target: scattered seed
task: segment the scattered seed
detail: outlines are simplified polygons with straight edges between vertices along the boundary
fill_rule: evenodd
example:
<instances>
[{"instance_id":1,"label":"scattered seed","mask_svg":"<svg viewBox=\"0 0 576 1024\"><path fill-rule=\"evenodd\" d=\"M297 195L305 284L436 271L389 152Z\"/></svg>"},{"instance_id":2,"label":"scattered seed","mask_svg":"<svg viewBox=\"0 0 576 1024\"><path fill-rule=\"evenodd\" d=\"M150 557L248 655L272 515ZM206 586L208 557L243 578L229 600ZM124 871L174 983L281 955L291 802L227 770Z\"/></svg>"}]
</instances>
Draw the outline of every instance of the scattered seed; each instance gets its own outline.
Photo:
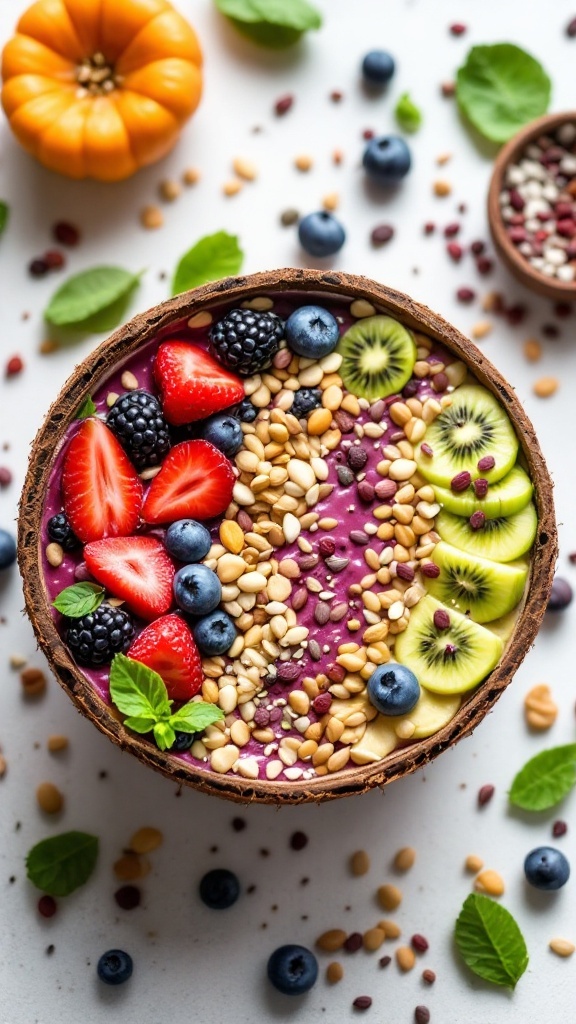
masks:
<instances>
[{"instance_id":1,"label":"scattered seed","mask_svg":"<svg viewBox=\"0 0 576 1024\"><path fill-rule=\"evenodd\" d=\"M465 864L465 869L469 872L475 874L482 870L484 864L483 859L476 855L472 854L466 857Z\"/></svg>"},{"instance_id":2,"label":"scattered seed","mask_svg":"<svg viewBox=\"0 0 576 1024\"><path fill-rule=\"evenodd\" d=\"M20 675L20 679L25 696L30 697L34 697L42 695L46 691L47 682L46 677L43 671L37 668L30 667L23 670Z\"/></svg>"},{"instance_id":3,"label":"scattered seed","mask_svg":"<svg viewBox=\"0 0 576 1024\"><path fill-rule=\"evenodd\" d=\"M438 197L445 197L451 194L452 190L452 185L448 181L440 179L441 180L436 180L433 184L433 190L434 194Z\"/></svg>"},{"instance_id":4,"label":"scattered seed","mask_svg":"<svg viewBox=\"0 0 576 1024\"><path fill-rule=\"evenodd\" d=\"M357 996L353 1001L353 1008L364 1011L370 1008L372 1004L372 998L368 996Z\"/></svg>"},{"instance_id":5,"label":"scattered seed","mask_svg":"<svg viewBox=\"0 0 576 1024\"><path fill-rule=\"evenodd\" d=\"M544 398L550 397L555 394L559 387L560 381L554 377L541 377L534 383L533 390L534 394L539 397Z\"/></svg>"},{"instance_id":6,"label":"scattered seed","mask_svg":"<svg viewBox=\"0 0 576 1024\"><path fill-rule=\"evenodd\" d=\"M252 162L240 157L234 159L233 164L233 168L234 172L238 177L247 181L252 181L256 179L257 175L257 171L256 167Z\"/></svg>"},{"instance_id":7,"label":"scattered seed","mask_svg":"<svg viewBox=\"0 0 576 1024\"><path fill-rule=\"evenodd\" d=\"M310 171L313 165L313 160L309 155L305 154L301 154L295 158L294 163L296 169L304 173Z\"/></svg>"},{"instance_id":8,"label":"scattered seed","mask_svg":"<svg viewBox=\"0 0 576 1024\"><path fill-rule=\"evenodd\" d=\"M141 899L141 892L136 886L130 885L126 885L119 888L114 894L115 901L120 908L126 910L130 910L139 906Z\"/></svg>"},{"instance_id":9,"label":"scattered seed","mask_svg":"<svg viewBox=\"0 0 576 1024\"><path fill-rule=\"evenodd\" d=\"M558 956L564 958L571 957L576 948L576 945L572 942L568 940L560 938L555 938L549 941L549 949Z\"/></svg>"},{"instance_id":10,"label":"scattered seed","mask_svg":"<svg viewBox=\"0 0 576 1024\"><path fill-rule=\"evenodd\" d=\"M524 708L526 721L530 728L539 731L545 731L553 725L557 717L558 707L552 698L550 687L545 684L537 684L527 693L524 699Z\"/></svg>"},{"instance_id":11,"label":"scattered seed","mask_svg":"<svg viewBox=\"0 0 576 1024\"><path fill-rule=\"evenodd\" d=\"M411 847L406 847L400 849L396 854L393 861L394 870L405 872L412 868L415 862L416 856L416 851ZM385 909L394 909L392 906Z\"/></svg>"},{"instance_id":12,"label":"scattered seed","mask_svg":"<svg viewBox=\"0 0 576 1024\"><path fill-rule=\"evenodd\" d=\"M328 952L334 952L342 948L347 937L347 933L341 929L331 929L321 934L316 941L316 946L323 951Z\"/></svg>"},{"instance_id":13,"label":"scattered seed","mask_svg":"<svg viewBox=\"0 0 576 1024\"><path fill-rule=\"evenodd\" d=\"M309 841L308 836L304 832L300 831L295 831L290 838L290 844L291 849L298 851L302 850L307 846Z\"/></svg>"},{"instance_id":14,"label":"scattered seed","mask_svg":"<svg viewBox=\"0 0 576 1024\"><path fill-rule=\"evenodd\" d=\"M274 111L277 116L283 116L290 110L294 103L294 96L290 94L286 94L278 99L275 103L274 107Z\"/></svg>"},{"instance_id":15,"label":"scattered seed","mask_svg":"<svg viewBox=\"0 0 576 1024\"><path fill-rule=\"evenodd\" d=\"M524 343L523 349L525 358L530 362L536 362L540 360L542 356L542 347L540 343L537 339L527 339Z\"/></svg>"},{"instance_id":16,"label":"scattered seed","mask_svg":"<svg viewBox=\"0 0 576 1024\"><path fill-rule=\"evenodd\" d=\"M165 180L160 183L159 188L159 192L162 199L168 202L172 202L179 198L182 193L182 185L176 180Z\"/></svg>"},{"instance_id":17,"label":"scattered seed","mask_svg":"<svg viewBox=\"0 0 576 1024\"><path fill-rule=\"evenodd\" d=\"M185 170L182 177L183 182L186 186L190 186L195 185L199 181L201 176L200 171L196 168L191 167Z\"/></svg>"},{"instance_id":18,"label":"scattered seed","mask_svg":"<svg viewBox=\"0 0 576 1024\"><path fill-rule=\"evenodd\" d=\"M378 962L380 967L383 968L387 967L391 962L392 958L388 955L386 955L381 958L380 958Z\"/></svg>"},{"instance_id":19,"label":"scattered seed","mask_svg":"<svg viewBox=\"0 0 576 1024\"><path fill-rule=\"evenodd\" d=\"M483 320L475 323L472 328L470 333L473 340L480 340L487 336L492 330L493 326L491 322L487 320Z\"/></svg>"},{"instance_id":20,"label":"scattered seed","mask_svg":"<svg viewBox=\"0 0 576 1024\"><path fill-rule=\"evenodd\" d=\"M429 1009L423 1005L418 1005L415 1009L414 1014L414 1018L415 1024L429 1024L431 1018Z\"/></svg>"},{"instance_id":21,"label":"scattered seed","mask_svg":"<svg viewBox=\"0 0 576 1024\"><path fill-rule=\"evenodd\" d=\"M331 984L335 984L342 980L344 973L342 965L338 961L333 961L326 967L326 979Z\"/></svg>"},{"instance_id":22,"label":"scattered seed","mask_svg":"<svg viewBox=\"0 0 576 1024\"><path fill-rule=\"evenodd\" d=\"M495 787L491 784L487 784L482 786L478 792L477 801L480 807L484 806L491 800L493 796L495 791Z\"/></svg>"},{"instance_id":23,"label":"scattered seed","mask_svg":"<svg viewBox=\"0 0 576 1024\"><path fill-rule=\"evenodd\" d=\"M389 911L394 910L399 906L402 900L402 894L399 888L391 884L386 884L379 887L377 891L377 898L382 908Z\"/></svg>"},{"instance_id":24,"label":"scattered seed","mask_svg":"<svg viewBox=\"0 0 576 1024\"><path fill-rule=\"evenodd\" d=\"M281 213L280 217L280 221L283 226L291 226L299 222L300 216L299 212L293 208L288 208Z\"/></svg>"},{"instance_id":25,"label":"scattered seed","mask_svg":"<svg viewBox=\"0 0 576 1024\"><path fill-rule=\"evenodd\" d=\"M400 969L404 972L412 970L416 962L416 958L413 950L407 946L399 946L395 952L396 960Z\"/></svg>"},{"instance_id":26,"label":"scattered seed","mask_svg":"<svg viewBox=\"0 0 576 1024\"><path fill-rule=\"evenodd\" d=\"M411 940L411 944L414 950L421 953L425 952L429 949L429 944L427 940L423 935L417 933L412 936Z\"/></svg>"},{"instance_id":27,"label":"scattered seed","mask_svg":"<svg viewBox=\"0 0 576 1024\"><path fill-rule=\"evenodd\" d=\"M52 753L57 753L67 749L69 742L68 738L63 735L56 734L49 736L47 743L47 750Z\"/></svg>"},{"instance_id":28,"label":"scattered seed","mask_svg":"<svg viewBox=\"0 0 576 1024\"><path fill-rule=\"evenodd\" d=\"M431 985L436 981L436 975L434 971L430 969L425 969L422 973L422 979L426 984Z\"/></svg>"},{"instance_id":29,"label":"scattered seed","mask_svg":"<svg viewBox=\"0 0 576 1024\"><path fill-rule=\"evenodd\" d=\"M368 854L363 850L358 850L350 857L350 869L353 876L361 876L367 873L370 868L370 860Z\"/></svg>"},{"instance_id":30,"label":"scattered seed","mask_svg":"<svg viewBox=\"0 0 576 1024\"><path fill-rule=\"evenodd\" d=\"M43 782L37 787L36 796L38 804L42 811L48 814L56 814L61 811L64 803L64 798L60 790L52 782Z\"/></svg>"},{"instance_id":31,"label":"scattered seed","mask_svg":"<svg viewBox=\"0 0 576 1024\"><path fill-rule=\"evenodd\" d=\"M45 894L39 898L37 906L38 906L38 910L41 916L47 918L51 918L57 911L57 904L54 898L47 894Z\"/></svg>"},{"instance_id":32,"label":"scattered seed","mask_svg":"<svg viewBox=\"0 0 576 1024\"><path fill-rule=\"evenodd\" d=\"M6 377L11 377L19 375L24 370L24 361L20 356L16 355L8 359L5 369L5 373Z\"/></svg>"},{"instance_id":33,"label":"scattered seed","mask_svg":"<svg viewBox=\"0 0 576 1024\"><path fill-rule=\"evenodd\" d=\"M394 227L388 224L381 224L373 228L370 235L370 241L374 247L379 247L389 242L394 236Z\"/></svg>"},{"instance_id":34,"label":"scattered seed","mask_svg":"<svg viewBox=\"0 0 576 1024\"><path fill-rule=\"evenodd\" d=\"M140 216L140 220L143 227L148 230L153 230L161 228L164 223L164 217L162 211L158 206L148 205L141 210Z\"/></svg>"},{"instance_id":35,"label":"scattered seed","mask_svg":"<svg viewBox=\"0 0 576 1024\"><path fill-rule=\"evenodd\" d=\"M479 873L474 883L474 889L479 892L496 897L502 895L505 890L504 882L501 876L495 871L488 869Z\"/></svg>"},{"instance_id":36,"label":"scattered seed","mask_svg":"<svg viewBox=\"0 0 576 1024\"><path fill-rule=\"evenodd\" d=\"M567 824L562 820L558 820L553 823L552 832L553 836L557 838L562 836L566 834L568 830Z\"/></svg>"},{"instance_id":37,"label":"scattered seed","mask_svg":"<svg viewBox=\"0 0 576 1024\"><path fill-rule=\"evenodd\" d=\"M361 933L358 932L354 932L347 936L344 942L344 947L347 952L354 953L363 947L363 938Z\"/></svg>"},{"instance_id":38,"label":"scattered seed","mask_svg":"<svg viewBox=\"0 0 576 1024\"><path fill-rule=\"evenodd\" d=\"M231 197L237 194L241 191L243 187L243 183L238 179L231 179L224 183L222 187L222 191L225 196Z\"/></svg>"}]
</instances>

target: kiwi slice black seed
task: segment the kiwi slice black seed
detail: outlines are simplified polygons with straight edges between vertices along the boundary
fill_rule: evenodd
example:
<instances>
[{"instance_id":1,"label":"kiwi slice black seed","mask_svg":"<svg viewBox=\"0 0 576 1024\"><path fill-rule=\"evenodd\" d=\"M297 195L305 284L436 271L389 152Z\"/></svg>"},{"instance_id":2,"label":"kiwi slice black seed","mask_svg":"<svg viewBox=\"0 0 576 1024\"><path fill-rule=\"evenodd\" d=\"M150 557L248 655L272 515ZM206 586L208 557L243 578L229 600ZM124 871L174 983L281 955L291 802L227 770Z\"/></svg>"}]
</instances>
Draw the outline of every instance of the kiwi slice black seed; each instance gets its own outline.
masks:
<instances>
[{"instance_id":1,"label":"kiwi slice black seed","mask_svg":"<svg viewBox=\"0 0 576 1024\"><path fill-rule=\"evenodd\" d=\"M488 622L504 615L518 604L522 596L528 573L528 564L525 560L503 564L458 549L441 540L435 547L433 557L440 570L440 575L436 578L427 580L427 587L430 593L444 603L447 607L468 615L476 622Z\"/></svg>"},{"instance_id":2,"label":"kiwi slice black seed","mask_svg":"<svg viewBox=\"0 0 576 1024\"><path fill-rule=\"evenodd\" d=\"M529 503L524 509L512 516L486 519L483 526L478 529L474 529L467 518L455 515L443 509L436 517L435 528L444 541L464 551L497 561L505 563L515 560L528 551L533 544L537 528L537 515L533 504Z\"/></svg>"},{"instance_id":3,"label":"kiwi slice black seed","mask_svg":"<svg viewBox=\"0 0 576 1024\"><path fill-rule=\"evenodd\" d=\"M342 364L339 371L346 388L355 395L373 401L401 391L411 377L416 359L416 346L411 333L395 319L382 314L358 320L340 339L337 350L342 356Z\"/></svg>"},{"instance_id":4,"label":"kiwi slice black seed","mask_svg":"<svg viewBox=\"0 0 576 1024\"><path fill-rule=\"evenodd\" d=\"M500 637L451 608L444 605L428 594L412 611L407 629L396 637L395 652L398 661L410 668L416 675L422 687L440 694L457 694L471 689L481 682L496 665L502 653L504 645ZM438 628L434 622L434 613L440 610L448 613L449 624L448 628Z\"/></svg>"},{"instance_id":5,"label":"kiwi slice black seed","mask_svg":"<svg viewBox=\"0 0 576 1024\"><path fill-rule=\"evenodd\" d=\"M518 447L518 440L506 412L491 392L479 385L464 385L456 390L451 397L452 401L427 429L424 441L416 447L415 457L421 474L433 483L448 488L454 477L465 470L471 474L472 479L483 477L492 483L503 478L515 464ZM478 462L486 456L493 456L495 466L489 470L478 469ZM425 452L422 451L422 443L426 445Z\"/></svg>"}]
</instances>

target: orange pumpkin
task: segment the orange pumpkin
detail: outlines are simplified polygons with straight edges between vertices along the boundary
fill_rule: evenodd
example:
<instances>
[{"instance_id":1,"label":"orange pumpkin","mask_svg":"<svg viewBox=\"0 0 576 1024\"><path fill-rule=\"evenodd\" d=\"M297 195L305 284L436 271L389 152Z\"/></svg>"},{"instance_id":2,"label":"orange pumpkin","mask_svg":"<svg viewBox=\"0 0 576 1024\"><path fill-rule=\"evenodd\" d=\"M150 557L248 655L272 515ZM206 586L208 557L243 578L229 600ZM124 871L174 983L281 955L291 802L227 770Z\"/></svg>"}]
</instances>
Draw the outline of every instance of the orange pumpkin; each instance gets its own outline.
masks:
<instances>
[{"instance_id":1,"label":"orange pumpkin","mask_svg":"<svg viewBox=\"0 0 576 1024\"><path fill-rule=\"evenodd\" d=\"M23 146L47 167L68 176L113 181L127 178L139 168L162 158L173 146L184 123L199 104L202 86L202 54L194 31L167 0L38 0L21 16L15 36L7 43L2 56L2 103L13 131Z\"/></svg>"}]
</instances>

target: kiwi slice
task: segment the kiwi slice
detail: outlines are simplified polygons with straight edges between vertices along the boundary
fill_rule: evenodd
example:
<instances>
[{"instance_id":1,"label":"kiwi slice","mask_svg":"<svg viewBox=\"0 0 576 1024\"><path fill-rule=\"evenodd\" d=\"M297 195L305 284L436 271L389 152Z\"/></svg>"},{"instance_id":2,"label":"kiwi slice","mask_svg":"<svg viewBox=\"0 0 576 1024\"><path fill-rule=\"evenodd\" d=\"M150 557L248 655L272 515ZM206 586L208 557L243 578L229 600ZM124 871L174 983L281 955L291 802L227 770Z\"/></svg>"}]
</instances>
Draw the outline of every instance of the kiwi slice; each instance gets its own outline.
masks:
<instances>
[{"instance_id":1,"label":"kiwi slice","mask_svg":"<svg viewBox=\"0 0 576 1024\"><path fill-rule=\"evenodd\" d=\"M427 580L427 590L434 596L443 602L447 607L468 615L476 622L489 622L502 616L513 609L521 599L528 574L528 562L520 561L503 564L458 549L441 540L436 546L433 553L433 559L440 568L440 575L436 578Z\"/></svg>"},{"instance_id":2,"label":"kiwi slice","mask_svg":"<svg viewBox=\"0 0 576 1024\"><path fill-rule=\"evenodd\" d=\"M504 645L500 637L451 608L447 607L428 594L413 608L407 629L396 637L395 654L398 660L410 668L416 675L422 687L439 694L460 694L475 687L493 670L500 658ZM438 629L434 623L434 614L438 609L448 612L450 623L448 629Z\"/></svg>"},{"instance_id":3,"label":"kiwi slice","mask_svg":"<svg viewBox=\"0 0 576 1024\"><path fill-rule=\"evenodd\" d=\"M502 480L489 486L486 497L482 499L476 496L472 487L464 492L456 493L450 489L434 486L437 501L448 511L460 516L470 517L475 511L480 510L490 519L513 515L523 509L531 499L534 487L528 475L517 463Z\"/></svg>"},{"instance_id":4,"label":"kiwi slice","mask_svg":"<svg viewBox=\"0 0 576 1024\"><path fill-rule=\"evenodd\" d=\"M416 347L412 334L395 319L381 314L359 320L340 339L337 348L343 359L339 372L346 388L355 395L372 401L399 392L411 377L416 359Z\"/></svg>"},{"instance_id":5,"label":"kiwi slice","mask_svg":"<svg viewBox=\"0 0 576 1024\"><path fill-rule=\"evenodd\" d=\"M506 644L512 635L518 620L518 612L514 610L498 619L486 624L486 628L497 635Z\"/></svg>"},{"instance_id":6,"label":"kiwi slice","mask_svg":"<svg viewBox=\"0 0 576 1024\"><path fill-rule=\"evenodd\" d=\"M497 399L486 389L478 385L465 385L454 391L451 402L428 428L424 440L416 447L415 458L422 475L433 483L448 488L453 478L463 471L468 471L472 478L484 477L491 483L498 481L506 475L515 463L518 449L518 440L508 417ZM487 456L492 456L495 462L494 468L484 472L478 469L478 461ZM429 447L422 453L422 443ZM431 447L433 455L425 454Z\"/></svg>"},{"instance_id":7,"label":"kiwi slice","mask_svg":"<svg viewBox=\"0 0 576 1024\"><path fill-rule=\"evenodd\" d=\"M523 510L509 517L486 519L483 528L473 530L469 520L464 517L454 515L444 509L436 516L435 529L443 540L457 548L499 562L506 563L518 558L530 549L534 541L537 528L537 515L533 504L529 503Z\"/></svg>"}]
</instances>

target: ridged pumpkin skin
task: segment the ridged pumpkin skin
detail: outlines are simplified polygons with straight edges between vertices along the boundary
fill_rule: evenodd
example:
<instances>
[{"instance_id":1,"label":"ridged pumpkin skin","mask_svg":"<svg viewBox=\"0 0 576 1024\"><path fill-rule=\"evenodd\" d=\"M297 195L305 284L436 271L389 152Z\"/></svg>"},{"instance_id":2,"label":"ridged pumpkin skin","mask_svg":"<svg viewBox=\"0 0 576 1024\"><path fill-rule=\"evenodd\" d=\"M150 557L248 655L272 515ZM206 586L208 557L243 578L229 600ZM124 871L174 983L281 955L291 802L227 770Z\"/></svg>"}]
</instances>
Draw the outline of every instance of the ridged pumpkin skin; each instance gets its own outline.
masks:
<instances>
[{"instance_id":1,"label":"ridged pumpkin skin","mask_svg":"<svg viewBox=\"0 0 576 1024\"><path fill-rule=\"evenodd\" d=\"M115 181L127 178L141 167L159 160L174 146L182 126L198 106L202 89L202 55L194 30L167 0L37 0L20 18L15 36L5 46L2 57L2 104L16 138L45 166L70 177ZM110 71L110 85L96 84L91 78L82 84L77 75L97 75L103 58Z\"/></svg>"}]
</instances>

